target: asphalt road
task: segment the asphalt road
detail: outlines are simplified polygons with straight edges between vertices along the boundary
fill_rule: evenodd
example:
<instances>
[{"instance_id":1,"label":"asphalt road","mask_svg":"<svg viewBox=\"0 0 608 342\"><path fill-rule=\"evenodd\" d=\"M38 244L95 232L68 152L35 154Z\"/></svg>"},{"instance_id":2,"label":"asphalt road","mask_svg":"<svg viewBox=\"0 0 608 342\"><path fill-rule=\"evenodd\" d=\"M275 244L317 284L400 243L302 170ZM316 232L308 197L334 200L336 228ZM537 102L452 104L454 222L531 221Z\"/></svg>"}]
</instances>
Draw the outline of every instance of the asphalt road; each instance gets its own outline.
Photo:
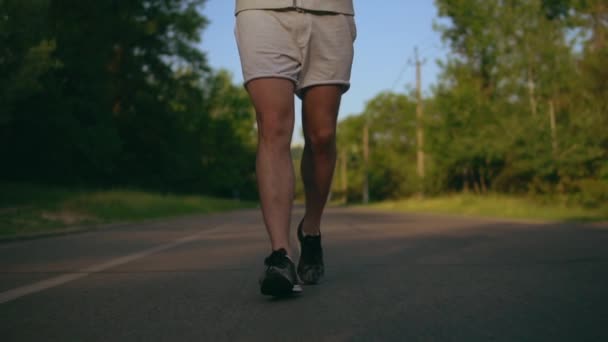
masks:
<instances>
[{"instance_id":1,"label":"asphalt road","mask_svg":"<svg viewBox=\"0 0 608 342\"><path fill-rule=\"evenodd\" d=\"M388 214L342 209L329 209L324 222L324 243L326 263L326 279L321 285L305 287L302 296L277 301L260 295L257 280L262 270L262 263L269 250L260 215L256 210L129 225L74 235L0 244L0 340L8 341L305 341L608 341L608 225L545 224L404 214ZM299 221L301 211L295 210L293 226Z\"/></svg>"}]
</instances>

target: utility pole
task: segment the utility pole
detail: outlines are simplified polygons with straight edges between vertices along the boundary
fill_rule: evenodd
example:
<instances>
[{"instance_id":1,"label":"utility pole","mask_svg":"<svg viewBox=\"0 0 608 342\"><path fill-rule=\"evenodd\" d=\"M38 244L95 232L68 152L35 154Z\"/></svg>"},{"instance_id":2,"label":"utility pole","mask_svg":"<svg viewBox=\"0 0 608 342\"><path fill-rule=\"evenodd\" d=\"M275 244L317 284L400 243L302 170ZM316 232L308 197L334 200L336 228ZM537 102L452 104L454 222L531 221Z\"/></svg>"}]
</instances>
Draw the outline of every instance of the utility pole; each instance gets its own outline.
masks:
<instances>
[{"instance_id":1,"label":"utility pole","mask_svg":"<svg viewBox=\"0 0 608 342\"><path fill-rule=\"evenodd\" d=\"M369 123L366 115L363 131L363 155L364 161L363 170L364 174L363 183L363 203L365 204L369 203L369 182L368 178L369 178L368 174L369 156Z\"/></svg>"},{"instance_id":2,"label":"utility pole","mask_svg":"<svg viewBox=\"0 0 608 342\"><path fill-rule=\"evenodd\" d=\"M424 62L419 59L418 50L416 46L415 51L416 79L416 97L417 101L416 112L417 125L416 126L417 148L417 173L421 182L424 178L425 174L424 160L425 158L424 149L424 143L423 120L423 106L421 86L421 67ZM420 195L423 195L422 186L421 188Z\"/></svg>"},{"instance_id":3,"label":"utility pole","mask_svg":"<svg viewBox=\"0 0 608 342\"><path fill-rule=\"evenodd\" d=\"M557 138L556 123L555 112L554 103L553 99L550 99L548 105L549 103L549 115L551 132L552 142L552 148L553 156L556 157L557 155Z\"/></svg>"},{"instance_id":4,"label":"utility pole","mask_svg":"<svg viewBox=\"0 0 608 342\"><path fill-rule=\"evenodd\" d=\"M343 200L345 205L348 201L348 196L347 191L348 193L347 168L347 156L346 151L342 151L340 155L341 167L342 188Z\"/></svg>"},{"instance_id":5,"label":"utility pole","mask_svg":"<svg viewBox=\"0 0 608 342\"><path fill-rule=\"evenodd\" d=\"M528 71L527 74L528 78L527 82L529 99L532 116L534 118L536 118L537 112L537 106L535 96L535 85L533 79L533 75L531 67L528 67Z\"/></svg>"}]
</instances>

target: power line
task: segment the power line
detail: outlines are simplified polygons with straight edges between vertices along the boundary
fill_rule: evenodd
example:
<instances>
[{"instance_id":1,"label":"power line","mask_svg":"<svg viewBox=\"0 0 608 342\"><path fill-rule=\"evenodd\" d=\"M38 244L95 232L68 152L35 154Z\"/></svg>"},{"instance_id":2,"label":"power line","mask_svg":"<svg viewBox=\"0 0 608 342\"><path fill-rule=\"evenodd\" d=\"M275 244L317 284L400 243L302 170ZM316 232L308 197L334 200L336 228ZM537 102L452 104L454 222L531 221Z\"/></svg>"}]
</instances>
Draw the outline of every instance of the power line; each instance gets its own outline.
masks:
<instances>
[{"instance_id":1,"label":"power line","mask_svg":"<svg viewBox=\"0 0 608 342\"><path fill-rule=\"evenodd\" d=\"M403 64L400 70L391 87L391 92L394 92L397 86L403 77L408 68L416 66L415 60L409 59ZM422 55L434 50L440 50L440 48L436 43L431 45L426 45L421 49L415 48L418 54ZM428 60L424 59L421 64L425 64Z\"/></svg>"},{"instance_id":2,"label":"power line","mask_svg":"<svg viewBox=\"0 0 608 342\"><path fill-rule=\"evenodd\" d=\"M406 61L403 65L391 88L391 92L395 92L394 91L397 85L401 80L405 72L411 65L412 64L408 61Z\"/></svg>"}]
</instances>

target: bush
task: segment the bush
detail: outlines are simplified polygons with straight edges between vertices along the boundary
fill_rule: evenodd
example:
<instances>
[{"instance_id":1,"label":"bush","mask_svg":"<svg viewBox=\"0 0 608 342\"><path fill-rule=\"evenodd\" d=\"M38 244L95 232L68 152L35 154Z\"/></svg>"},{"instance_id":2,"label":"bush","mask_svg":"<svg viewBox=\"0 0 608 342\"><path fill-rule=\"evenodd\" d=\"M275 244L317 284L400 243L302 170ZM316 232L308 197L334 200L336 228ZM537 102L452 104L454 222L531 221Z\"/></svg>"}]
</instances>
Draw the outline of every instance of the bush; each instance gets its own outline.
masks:
<instances>
[{"instance_id":1,"label":"bush","mask_svg":"<svg viewBox=\"0 0 608 342\"><path fill-rule=\"evenodd\" d=\"M576 182L576 191L571 198L577 203L587 207L599 207L607 203L608 203L608 181L603 180L589 179L584 179Z\"/></svg>"}]
</instances>

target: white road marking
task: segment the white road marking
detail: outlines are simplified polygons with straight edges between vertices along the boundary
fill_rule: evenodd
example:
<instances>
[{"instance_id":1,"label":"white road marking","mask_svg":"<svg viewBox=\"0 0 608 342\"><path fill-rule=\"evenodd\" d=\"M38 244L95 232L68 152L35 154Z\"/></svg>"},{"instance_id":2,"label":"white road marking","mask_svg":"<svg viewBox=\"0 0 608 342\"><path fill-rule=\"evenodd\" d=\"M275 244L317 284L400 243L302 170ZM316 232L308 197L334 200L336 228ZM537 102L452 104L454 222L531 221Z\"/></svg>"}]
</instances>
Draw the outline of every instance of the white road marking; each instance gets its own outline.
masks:
<instances>
[{"instance_id":1,"label":"white road marking","mask_svg":"<svg viewBox=\"0 0 608 342\"><path fill-rule=\"evenodd\" d=\"M64 284L111 268L167 250L199 239L203 236L224 226L220 225L196 234L181 238L169 243L155 247L136 253L114 259L104 263L91 266L75 272L68 273L31 284L20 287L0 293L0 304L8 302L29 294L31 294Z\"/></svg>"}]
</instances>

